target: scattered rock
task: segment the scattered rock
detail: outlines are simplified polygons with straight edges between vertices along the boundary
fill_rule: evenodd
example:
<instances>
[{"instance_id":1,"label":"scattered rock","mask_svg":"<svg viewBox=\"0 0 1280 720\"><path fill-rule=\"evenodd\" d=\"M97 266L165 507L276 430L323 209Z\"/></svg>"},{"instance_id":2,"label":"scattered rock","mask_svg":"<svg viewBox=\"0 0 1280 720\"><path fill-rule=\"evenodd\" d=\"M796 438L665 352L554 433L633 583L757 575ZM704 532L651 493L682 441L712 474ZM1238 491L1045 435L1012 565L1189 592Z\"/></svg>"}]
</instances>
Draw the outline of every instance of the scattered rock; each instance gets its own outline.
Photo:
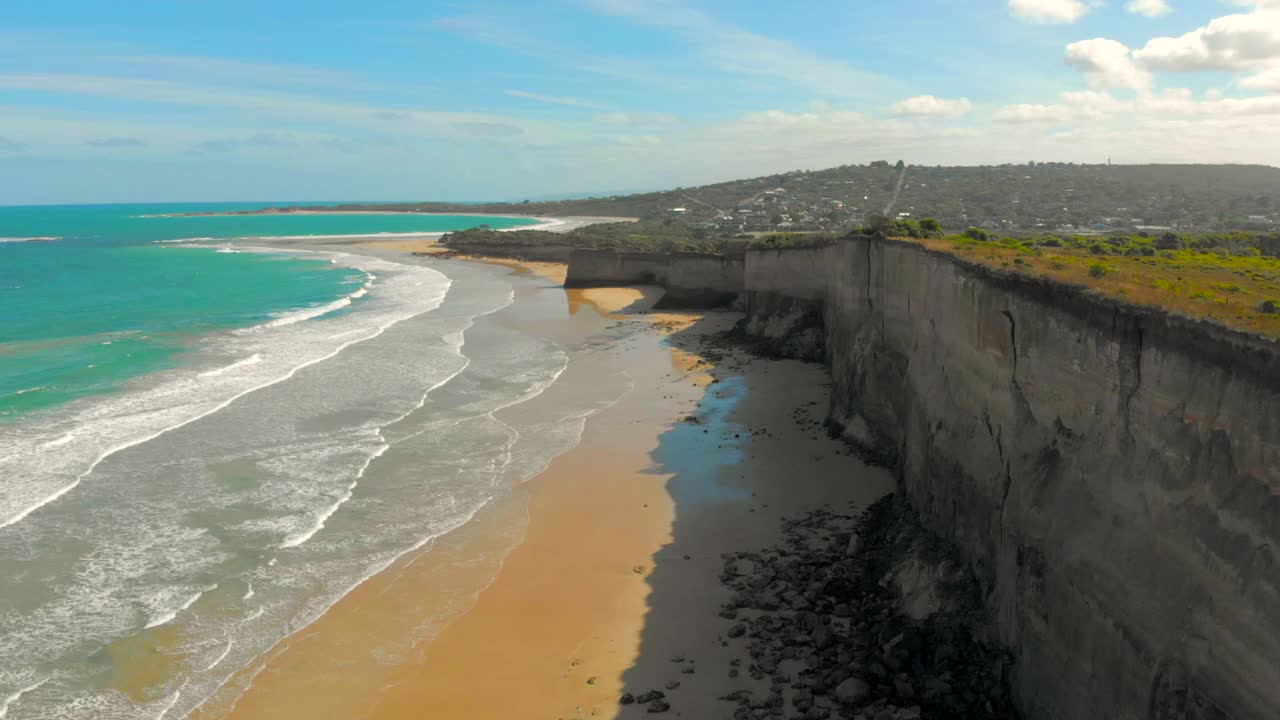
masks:
<instances>
[{"instance_id":1,"label":"scattered rock","mask_svg":"<svg viewBox=\"0 0 1280 720\"><path fill-rule=\"evenodd\" d=\"M619 704L624 705L629 705L635 703L636 701L635 697L631 693L626 693L621 696L619 700Z\"/></svg>"},{"instance_id":2,"label":"scattered rock","mask_svg":"<svg viewBox=\"0 0 1280 720\"><path fill-rule=\"evenodd\" d=\"M739 698L734 720L857 718L864 720L918 720L924 717L1017 720L1008 692L1008 651L978 640L974 630L985 617L978 603L982 592L949 547L920 527L905 504L888 497L856 517L826 508L783 521L783 542L761 551L723 554L722 582L734 593L719 615L733 621L725 635L744 644L751 657L745 673L758 681L770 680L770 696L753 702ZM737 661L730 661L729 677L738 678L741 672Z\"/></svg>"},{"instance_id":3,"label":"scattered rock","mask_svg":"<svg viewBox=\"0 0 1280 720\"><path fill-rule=\"evenodd\" d=\"M852 677L845 680L834 689L833 694L842 704L858 706L864 703L871 693L871 686L860 678Z\"/></svg>"}]
</instances>

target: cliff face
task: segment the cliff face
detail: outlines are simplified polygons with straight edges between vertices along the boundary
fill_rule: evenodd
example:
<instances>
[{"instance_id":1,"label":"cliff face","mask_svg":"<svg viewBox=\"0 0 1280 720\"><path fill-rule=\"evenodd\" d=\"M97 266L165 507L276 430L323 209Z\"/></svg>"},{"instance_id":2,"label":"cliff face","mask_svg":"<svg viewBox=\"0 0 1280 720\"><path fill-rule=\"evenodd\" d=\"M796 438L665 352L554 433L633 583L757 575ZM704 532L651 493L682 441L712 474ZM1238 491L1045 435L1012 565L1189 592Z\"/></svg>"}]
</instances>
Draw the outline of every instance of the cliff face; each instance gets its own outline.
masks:
<instances>
[{"instance_id":1,"label":"cliff face","mask_svg":"<svg viewBox=\"0 0 1280 720\"><path fill-rule=\"evenodd\" d=\"M454 241L447 248L464 253L492 257L497 257L550 262L568 262L575 248L569 245L528 245L471 243Z\"/></svg>"},{"instance_id":2,"label":"cliff face","mask_svg":"<svg viewBox=\"0 0 1280 720\"><path fill-rule=\"evenodd\" d=\"M852 442L898 469L902 489L928 528L953 542L973 566L991 617L990 631L1018 657L1011 679L1017 702L1028 717L1079 720L1102 718L1273 718L1280 707L1280 353L1272 342L1091 297L1078 291L980 268L905 243L857 237L822 248L752 251L744 255L740 288L748 332L791 354L826 358L833 378L831 418ZM679 281L681 294L706 275L701 264L673 272L680 258L650 266L631 258L575 255L569 278L585 282ZM729 292L732 282L716 280L716 292Z\"/></svg>"},{"instance_id":3,"label":"cliff face","mask_svg":"<svg viewBox=\"0 0 1280 720\"><path fill-rule=\"evenodd\" d=\"M832 418L851 440L898 467L903 488L926 526L955 543L975 567L999 637L1018 657L1012 688L1027 716L1052 718L1272 718L1280 707L1280 566L1280 353L1268 342L1087 297L1077 292L983 270L908 244L857 238L824 248L747 253L747 327L786 338L790 318L820 302L833 383Z\"/></svg>"},{"instance_id":4,"label":"cliff face","mask_svg":"<svg viewBox=\"0 0 1280 720\"><path fill-rule=\"evenodd\" d=\"M677 253L667 254L594 250L575 250L570 259L565 287L592 287L643 284L662 285L667 291L659 306L712 307L727 305L736 299L743 290L743 254L718 255L697 253Z\"/></svg>"}]
</instances>

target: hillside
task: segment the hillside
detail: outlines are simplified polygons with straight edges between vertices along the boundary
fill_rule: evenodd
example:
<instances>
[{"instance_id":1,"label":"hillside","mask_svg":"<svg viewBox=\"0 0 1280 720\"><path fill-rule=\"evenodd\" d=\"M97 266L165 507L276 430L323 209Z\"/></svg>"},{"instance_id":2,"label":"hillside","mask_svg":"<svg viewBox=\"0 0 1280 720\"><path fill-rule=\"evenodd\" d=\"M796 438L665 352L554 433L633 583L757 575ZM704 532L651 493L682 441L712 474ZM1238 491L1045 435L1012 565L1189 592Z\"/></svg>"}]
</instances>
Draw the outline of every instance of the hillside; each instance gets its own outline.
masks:
<instances>
[{"instance_id":1,"label":"hillside","mask_svg":"<svg viewBox=\"0 0 1280 720\"><path fill-rule=\"evenodd\" d=\"M1280 224L1280 168L1249 165L1084 165L1057 163L968 167L910 166L901 169L885 161L864 165L849 165L818 171L800 171L660 192L548 202L471 204L433 203L334 206L332 210L366 209L555 216L674 217L701 228L722 233L801 230L838 230L858 225L881 213L937 218L949 230L974 225L1010 234L1049 232L1099 232L1115 229L1161 229L1213 231L1231 229L1271 230Z\"/></svg>"}]
</instances>

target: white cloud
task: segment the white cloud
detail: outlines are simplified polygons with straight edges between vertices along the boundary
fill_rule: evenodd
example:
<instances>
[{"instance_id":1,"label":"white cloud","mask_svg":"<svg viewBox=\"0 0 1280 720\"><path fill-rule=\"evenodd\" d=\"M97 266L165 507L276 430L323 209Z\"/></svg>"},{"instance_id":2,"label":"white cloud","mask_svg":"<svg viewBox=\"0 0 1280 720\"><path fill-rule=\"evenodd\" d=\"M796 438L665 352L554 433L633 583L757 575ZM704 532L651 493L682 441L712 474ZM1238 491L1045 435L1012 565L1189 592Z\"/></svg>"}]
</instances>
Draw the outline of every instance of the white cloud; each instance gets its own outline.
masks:
<instances>
[{"instance_id":1,"label":"white cloud","mask_svg":"<svg viewBox=\"0 0 1280 720\"><path fill-rule=\"evenodd\" d=\"M972 104L968 98L944 99L929 95L924 95L907 99L897 103L891 107L891 112L896 115L923 118L953 118L962 116L970 112Z\"/></svg>"},{"instance_id":2,"label":"white cloud","mask_svg":"<svg viewBox=\"0 0 1280 720\"><path fill-rule=\"evenodd\" d=\"M596 115L594 119L598 122L610 125L642 125L665 124L675 122L678 118L674 115L663 113L629 112L610 112Z\"/></svg>"},{"instance_id":3,"label":"white cloud","mask_svg":"<svg viewBox=\"0 0 1280 720\"><path fill-rule=\"evenodd\" d=\"M1275 93L1280 93L1280 67L1275 67L1239 81L1241 85L1246 87L1253 88Z\"/></svg>"},{"instance_id":4,"label":"white cloud","mask_svg":"<svg viewBox=\"0 0 1280 720\"><path fill-rule=\"evenodd\" d=\"M1072 23L1078 20L1090 11L1090 6L1081 0L1009 0L1008 5L1013 14L1020 18L1034 22L1045 23Z\"/></svg>"},{"instance_id":5,"label":"white cloud","mask_svg":"<svg viewBox=\"0 0 1280 720\"><path fill-rule=\"evenodd\" d=\"M622 145L643 146L650 146L662 145L663 139L655 135L631 135L629 136L621 136L617 138L617 142Z\"/></svg>"},{"instance_id":6,"label":"white cloud","mask_svg":"<svg viewBox=\"0 0 1280 720\"><path fill-rule=\"evenodd\" d=\"M1068 122L1072 119L1069 108L1063 105L1033 104L1016 104L997 109L992 118L998 123L1021 124L1042 124L1046 123L1061 124Z\"/></svg>"},{"instance_id":7,"label":"white cloud","mask_svg":"<svg viewBox=\"0 0 1280 720\"><path fill-rule=\"evenodd\" d=\"M1091 91L1063 92L1057 103L1009 105L996 110L991 117L998 123L1006 124L1091 125L1105 124L1113 119L1141 123L1182 118L1247 119L1259 116L1280 114L1280 96L1231 98L1208 92L1203 99L1197 99L1190 89L1174 88L1157 92L1143 91L1132 101L1119 99L1105 92Z\"/></svg>"},{"instance_id":8,"label":"white cloud","mask_svg":"<svg viewBox=\"0 0 1280 720\"><path fill-rule=\"evenodd\" d=\"M1178 72L1205 70L1240 70L1280 63L1280 4L1274 9L1259 9L1253 12L1222 16L1211 21L1208 25L1178 37L1161 37L1152 39L1142 48L1134 51L1133 56L1138 62L1151 69Z\"/></svg>"},{"instance_id":9,"label":"white cloud","mask_svg":"<svg viewBox=\"0 0 1280 720\"><path fill-rule=\"evenodd\" d=\"M1095 38L1069 44L1066 49L1065 59L1067 63L1085 73L1091 84L1097 87L1137 89L1147 87L1151 79L1146 72L1135 65L1129 48L1117 41L1104 38Z\"/></svg>"},{"instance_id":10,"label":"white cloud","mask_svg":"<svg viewBox=\"0 0 1280 720\"><path fill-rule=\"evenodd\" d=\"M576 98L552 96L518 90L505 90L505 94L514 97L550 104L601 110L608 107L601 104Z\"/></svg>"},{"instance_id":11,"label":"white cloud","mask_svg":"<svg viewBox=\"0 0 1280 720\"><path fill-rule=\"evenodd\" d=\"M119 63L182 78L241 84L268 85L288 85L366 89L375 84L370 79L354 72L324 68L270 64L197 56L131 55L105 55L94 59L98 62Z\"/></svg>"},{"instance_id":12,"label":"white cloud","mask_svg":"<svg viewBox=\"0 0 1280 720\"><path fill-rule=\"evenodd\" d=\"M623 18L636 24L667 30L687 41L708 65L725 72L797 86L823 97L875 97L900 87L900 83L882 75L860 69L842 62L826 58L808 50L774 38L754 33L721 21L679 0L584 0L586 4L601 12Z\"/></svg>"},{"instance_id":13,"label":"white cloud","mask_svg":"<svg viewBox=\"0 0 1280 720\"><path fill-rule=\"evenodd\" d=\"M1162 16L1172 12L1172 8L1166 0L1131 0L1125 7L1128 12L1154 18Z\"/></svg>"},{"instance_id":14,"label":"white cloud","mask_svg":"<svg viewBox=\"0 0 1280 720\"><path fill-rule=\"evenodd\" d=\"M211 108L236 112L241 117L295 120L303 116L310 123L325 123L346 127L360 127L380 132L387 131L409 136L462 138L522 136L530 140L557 140L575 137L580 129L568 123L554 123L486 113L390 108L334 101L304 94L260 91L241 88L211 86L135 78L49 73L33 74L0 74L0 90L18 90L45 93L99 97L160 105Z\"/></svg>"}]
</instances>

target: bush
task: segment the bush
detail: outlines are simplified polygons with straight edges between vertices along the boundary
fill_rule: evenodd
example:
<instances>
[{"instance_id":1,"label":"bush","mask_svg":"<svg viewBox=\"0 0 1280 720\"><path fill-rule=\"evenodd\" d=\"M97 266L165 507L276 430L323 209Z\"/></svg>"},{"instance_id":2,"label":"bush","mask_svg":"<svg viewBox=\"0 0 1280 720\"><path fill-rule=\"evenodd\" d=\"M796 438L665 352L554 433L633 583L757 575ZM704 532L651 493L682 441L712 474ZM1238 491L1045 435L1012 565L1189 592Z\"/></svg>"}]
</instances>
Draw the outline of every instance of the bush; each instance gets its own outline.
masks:
<instances>
[{"instance_id":1,"label":"bush","mask_svg":"<svg viewBox=\"0 0 1280 720\"><path fill-rule=\"evenodd\" d=\"M1089 268L1089 273L1092 278L1102 278L1112 271L1112 268L1102 263L1092 263Z\"/></svg>"},{"instance_id":2,"label":"bush","mask_svg":"<svg viewBox=\"0 0 1280 720\"><path fill-rule=\"evenodd\" d=\"M1100 243L1096 242L1089 246L1089 250L1092 254L1099 255L1108 254L1110 250Z\"/></svg>"},{"instance_id":3,"label":"bush","mask_svg":"<svg viewBox=\"0 0 1280 720\"><path fill-rule=\"evenodd\" d=\"M1273 300L1268 300L1261 303L1258 307L1258 312L1266 314L1280 314L1280 304Z\"/></svg>"},{"instance_id":4,"label":"bush","mask_svg":"<svg viewBox=\"0 0 1280 720\"><path fill-rule=\"evenodd\" d=\"M971 239L985 242L990 240L990 235L986 230L976 227L971 227L964 231L965 236Z\"/></svg>"}]
</instances>

